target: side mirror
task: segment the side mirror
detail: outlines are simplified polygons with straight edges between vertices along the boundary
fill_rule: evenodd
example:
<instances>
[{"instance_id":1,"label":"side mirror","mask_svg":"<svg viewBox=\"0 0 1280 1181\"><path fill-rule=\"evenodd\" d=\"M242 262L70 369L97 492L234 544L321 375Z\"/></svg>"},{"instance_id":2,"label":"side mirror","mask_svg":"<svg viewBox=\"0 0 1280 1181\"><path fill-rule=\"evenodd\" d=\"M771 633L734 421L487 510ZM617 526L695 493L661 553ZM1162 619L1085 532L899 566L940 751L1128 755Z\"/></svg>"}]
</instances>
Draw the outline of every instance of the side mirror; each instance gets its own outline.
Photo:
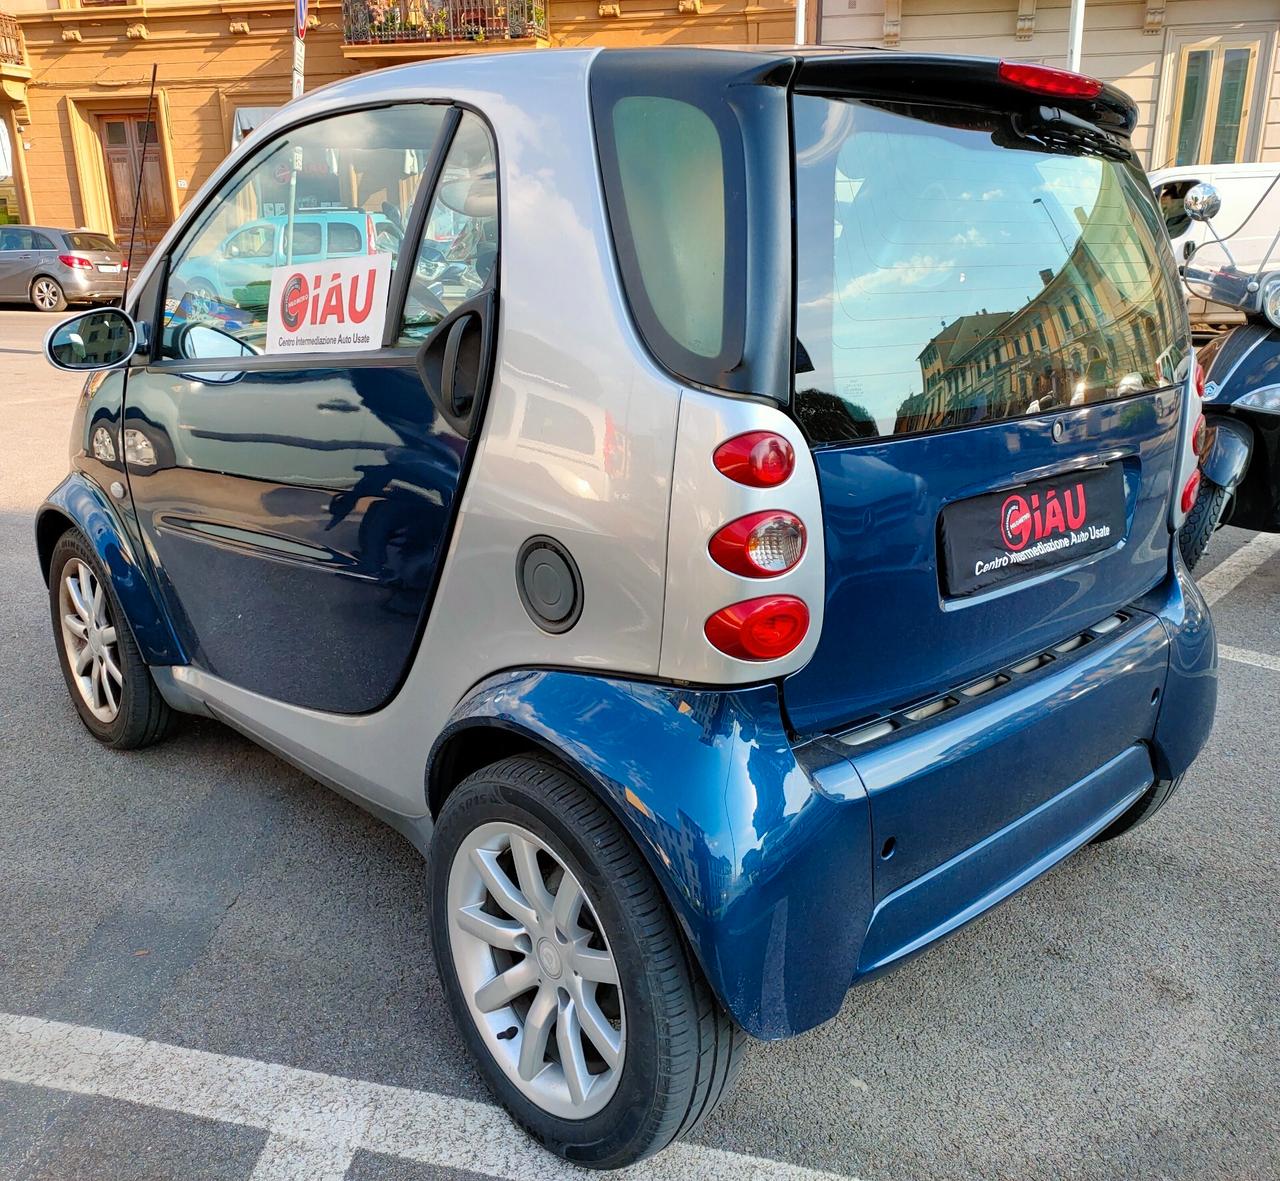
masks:
<instances>
[{"instance_id":1,"label":"side mirror","mask_svg":"<svg viewBox=\"0 0 1280 1181\"><path fill-rule=\"evenodd\" d=\"M46 357L53 366L68 371L84 371L117 368L128 362L136 352L138 340L136 327L130 317L119 308L107 307L85 312L67 319L52 329L45 338L44 349Z\"/></svg>"},{"instance_id":2,"label":"side mirror","mask_svg":"<svg viewBox=\"0 0 1280 1181\"><path fill-rule=\"evenodd\" d=\"M1208 221L1217 215L1221 207L1221 198L1215 186L1209 183L1201 182L1190 188L1183 198L1183 207L1186 214L1194 220L1204 222Z\"/></svg>"}]
</instances>

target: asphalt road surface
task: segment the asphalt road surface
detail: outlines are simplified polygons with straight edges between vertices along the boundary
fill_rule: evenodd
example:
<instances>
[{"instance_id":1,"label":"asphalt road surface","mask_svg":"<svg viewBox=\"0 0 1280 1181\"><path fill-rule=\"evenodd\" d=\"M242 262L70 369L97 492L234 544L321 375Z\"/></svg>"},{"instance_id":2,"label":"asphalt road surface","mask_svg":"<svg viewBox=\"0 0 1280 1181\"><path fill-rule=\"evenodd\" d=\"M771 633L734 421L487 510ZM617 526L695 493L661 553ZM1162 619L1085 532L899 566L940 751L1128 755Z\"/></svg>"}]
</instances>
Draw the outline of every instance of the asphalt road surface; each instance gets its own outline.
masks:
<instances>
[{"instance_id":1,"label":"asphalt road surface","mask_svg":"<svg viewBox=\"0 0 1280 1181\"><path fill-rule=\"evenodd\" d=\"M103 751L78 724L57 669L32 537L32 510L66 470L67 429L79 382L48 370L37 350L50 317L0 308L0 1040L0 1177L34 1181L414 1179L470 1175L553 1178L566 1172L496 1115L447 1017L429 948L425 872L414 852L390 830L217 723L190 720L160 748L124 756ZM752 1047L740 1087L691 1145L655 1159L646 1177L776 1177L811 1169L874 1181L928 1181L939 1178L1274 1178L1280 1175L1277 796L1280 773L1280 550L1273 539L1227 530L1209 551L1220 641L1227 647L1215 735L1181 792L1156 820L1126 839L1083 851L1011 901L900 971L851 993L838 1019L794 1041Z\"/></svg>"}]
</instances>

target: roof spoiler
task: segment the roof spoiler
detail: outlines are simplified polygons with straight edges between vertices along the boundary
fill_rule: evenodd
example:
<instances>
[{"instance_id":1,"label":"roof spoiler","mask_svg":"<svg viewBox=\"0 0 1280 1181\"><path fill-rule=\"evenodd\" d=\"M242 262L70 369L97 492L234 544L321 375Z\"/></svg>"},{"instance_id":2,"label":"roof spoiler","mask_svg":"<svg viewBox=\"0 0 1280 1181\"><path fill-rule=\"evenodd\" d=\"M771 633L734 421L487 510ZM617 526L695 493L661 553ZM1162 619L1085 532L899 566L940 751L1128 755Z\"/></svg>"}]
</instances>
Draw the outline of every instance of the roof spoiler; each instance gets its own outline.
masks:
<instances>
[{"instance_id":1,"label":"roof spoiler","mask_svg":"<svg viewBox=\"0 0 1280 1181\"><path fill-rule=\"evenodd\" d=\"M934 103L945 106L1014 114L1040 121L1051 112L1064 113L1106 135L1126 142L1115 145L1128 153L1128 140L1137 122L1138 109L1130 97L1115 87L1078 74L1039 65L968 57L893 53L873 56L848 53L797 55L793 89L806 93L916 103Z\"/></svg>"}]
</instances>

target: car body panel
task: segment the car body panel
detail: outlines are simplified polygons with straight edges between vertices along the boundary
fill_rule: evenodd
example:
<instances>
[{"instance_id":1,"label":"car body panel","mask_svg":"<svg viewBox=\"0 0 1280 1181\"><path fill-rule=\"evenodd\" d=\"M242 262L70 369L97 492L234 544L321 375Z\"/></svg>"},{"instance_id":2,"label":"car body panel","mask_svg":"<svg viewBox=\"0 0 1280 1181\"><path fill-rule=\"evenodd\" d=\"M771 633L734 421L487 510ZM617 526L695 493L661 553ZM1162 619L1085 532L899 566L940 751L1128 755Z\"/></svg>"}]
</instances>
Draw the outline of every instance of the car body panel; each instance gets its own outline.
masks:
<instances>
[{"instance_id":1,"label":"car body panel","mask_svg":"<svg viewBox=\"0 0 1280 1181\"><path fill-rule=\"evenodd\" d=\"M823 497L827 571L826 625L814 660L786 681L783 694L792 723L801 733L843 725L904 706L1087 628L1160 582L1168 568L1168 494L1177 453L1181 397L1168 391L1132 399L1054 412L1035 418L921 437L906 437L820 451L815 455ZM937 520L947 504L1043 477L1105 462L1121 462L1125 476L1127 532L1112 548L1049 572L963 598L943 599L939 584ZM881 670L876 676L850 676L850 670Z\"/></svg>"}]
</instances>

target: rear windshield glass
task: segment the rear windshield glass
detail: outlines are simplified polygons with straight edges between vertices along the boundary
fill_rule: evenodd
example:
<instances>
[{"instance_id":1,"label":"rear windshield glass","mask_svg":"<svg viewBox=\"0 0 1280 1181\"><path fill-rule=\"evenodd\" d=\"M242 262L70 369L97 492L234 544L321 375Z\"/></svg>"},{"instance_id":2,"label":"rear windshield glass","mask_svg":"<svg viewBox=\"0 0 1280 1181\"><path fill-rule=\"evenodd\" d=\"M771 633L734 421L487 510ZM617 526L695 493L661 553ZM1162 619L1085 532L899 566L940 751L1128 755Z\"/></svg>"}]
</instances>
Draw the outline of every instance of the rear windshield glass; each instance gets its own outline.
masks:
<instances>
[{"instance_id":1,"label":"rear windshield glass","mask_svg":"<svg viewBox=\"0 0 1280 1181\"><path fill-rule=\"evenodd\" d=\"M73 249L92 251L104 251L117 252L118 248L115 242L103 235L92 233L77 232L64 234L64 238L68 246Z\"/></svg>"},{"instance_id":2,"label":"rear windshield glass","mask_svg":"<svg viewBox=\"0 0 1280 1181\"><path fill-rule=\"evenodd\" d=\"M1127 396L1169 384L1189 341L1185 312L1159 212L1139 170L1115 159L1038 150L1016 136L1010 117L916 107L885 108L864 102L797 95L794 99L797 216L796 414L814 443L944 430Z\"/></svg>"}]
</instances>

